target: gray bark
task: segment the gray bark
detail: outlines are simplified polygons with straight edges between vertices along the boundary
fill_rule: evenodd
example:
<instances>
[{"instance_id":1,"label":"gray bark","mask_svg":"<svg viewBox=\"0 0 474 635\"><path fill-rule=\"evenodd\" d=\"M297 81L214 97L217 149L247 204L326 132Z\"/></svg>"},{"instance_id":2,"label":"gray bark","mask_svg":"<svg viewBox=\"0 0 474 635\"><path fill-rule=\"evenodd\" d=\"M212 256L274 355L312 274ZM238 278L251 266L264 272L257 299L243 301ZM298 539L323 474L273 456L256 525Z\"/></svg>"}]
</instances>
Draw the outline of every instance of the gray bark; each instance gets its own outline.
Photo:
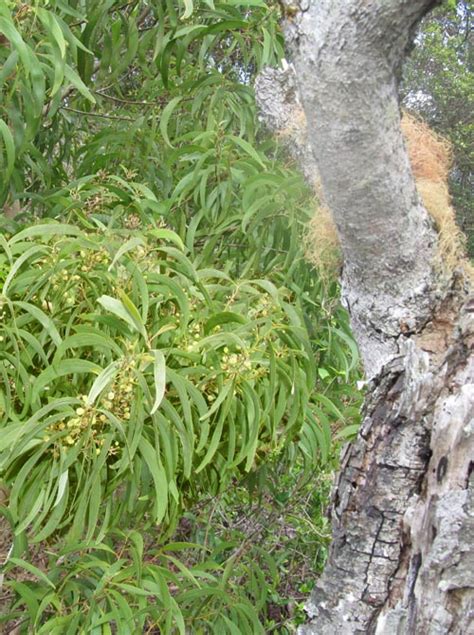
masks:
<instances>
[{"instance_id":1,"label":"gray bark","mask_svg":"<svg viewBox=\"0 0 474 635\"><path fill-rule=\"evenodd\" d=\"M298 94L298 90L294 68L285 64L286 68L282 69L268 67L257 76L255 84L256 98L260 113L260 117L268 128L277 135L286 146L293 158L298 164L306 180L310 186L319 185L319 170L308 137L306 117Z\"/></svg>"},{"instance_id":2,"label":"gray bark","mask_svg":"<svg viewBox=\"0 0 474 635\"><path fill-rule=\"evenodd\" d=\"M441 282L436 271L436 234L417 193L401 131L396 74L415 23L433 2L429 0L340 0L319 0L310 3L307 10L297 15L286 32L292 50L299 95L304 107L308 128L308 138L317 163L325 195L338 229L344 256L343 301L349 307L354 330L357 335L367 374L372 377L400 348L400 333L407 335L422 327L429 317L434 303L442 296L439 289Z\"/></svg>"},{"instance_id":3,"label":"gray bark","mask_svg":"<svg viewBox=\"0 0 474 635\"><path fill-rule=\"evenodd\" d=\"M469 633L474 621L474 576L473 547L474 521L472 459L474 455L474 359L472 355L474 340L474 319L465 308L460 321L454 324L445 316L443 327L451 343L438 363L430 352L411 339L404 356L395 357L371 383L365 407L363 424L358 439L346 449L333 495L332 510L333 541L327 566L307 606L312 622L299 633L325 635L363 633L375 633L379 635ZM449 312L458 313L455 301Z\"/></svg>"},{"instance_id":4,"label":"gray bark","mask_svg":"<svg viewBox=\"0 0 474 635\"><path fill-rule=\"evenodd\" d=\"M342 292L370 381L365 405L363 423L357 440L345 450L333 495L332 512L333 538L328 563L307 607L311 620L300 633L326 635L361 633L394 634L474 633L473 491L474 421L473 301L469 305L463 280L444 275L437 259L437 236L417 193L401 133L396 77L418 20L436 3L431 0L317 0L307 3L287 26L286 37L292 52L295 73L270 71L258 78L256 91L262 114L271 129L281 132L289 128L302 103L308 128L288 145L309 181L317 164L324 192L337 225L344 256ZM312 149L316 165L311 159L308 144Z\"/></svg>"}]
</instances>

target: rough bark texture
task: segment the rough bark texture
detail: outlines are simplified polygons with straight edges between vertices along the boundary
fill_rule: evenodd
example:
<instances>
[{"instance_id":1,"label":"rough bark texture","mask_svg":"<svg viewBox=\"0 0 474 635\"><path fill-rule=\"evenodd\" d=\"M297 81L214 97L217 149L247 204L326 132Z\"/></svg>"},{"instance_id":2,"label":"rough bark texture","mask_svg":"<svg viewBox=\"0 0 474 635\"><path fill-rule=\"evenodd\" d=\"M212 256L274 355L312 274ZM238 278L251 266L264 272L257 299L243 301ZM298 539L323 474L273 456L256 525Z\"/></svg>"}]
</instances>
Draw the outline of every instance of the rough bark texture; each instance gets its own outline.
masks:
<instances>
[{"instance_id":1,"label":"rough bark texture","mask_svg":"<svg viewBox=\"0 0 474 635\"><path fill-rule=\"evenodd\" d=\"M292 51L295 71L268 71L258 79L256 89L261 111L270 128L284 134L303 104L308 127L290 148L310 182L315 180L308 145L312 148L326 198L336 221L344 255L343 295L370 379L359 439L346 449L333 495L332 514L333 538L328 563L307 607L311 622L300 630L301 634L340 635L357 633L398 634L474 633L474 515L473 502L474 418L474 302L469 303L463 281L454 276L449 283L437 267L437 236L418 196L401 134L396 76L419 18L436 3L431 0L307 0L287 27L286 36Z\"/></svg>"},{"instance_id":2,"label":"rough bark texture","mask_svg":"<svg viewBox=\"0 0 474 635\"><path fill-rule=\"evenodd\" d=\"M332 501L333 541L327 566L307 606L312 623L301 629L301 633L322 635L364 633L376 633L381 635L467 633L474 620L474 565L472 553L474 522L472 460L474 456L474 360L472 353L474 342L474 319L465 308L458 323L451 322L458 310L457 299L452 304L433 325L438 335L441 330L450 338L450 345L444 354L439 348L436 356L420 347L420 342L408 340L404 354L393 359L371 383L366 401L363 424L358 440L346 449Z\"/></svg>"}]
</instances>

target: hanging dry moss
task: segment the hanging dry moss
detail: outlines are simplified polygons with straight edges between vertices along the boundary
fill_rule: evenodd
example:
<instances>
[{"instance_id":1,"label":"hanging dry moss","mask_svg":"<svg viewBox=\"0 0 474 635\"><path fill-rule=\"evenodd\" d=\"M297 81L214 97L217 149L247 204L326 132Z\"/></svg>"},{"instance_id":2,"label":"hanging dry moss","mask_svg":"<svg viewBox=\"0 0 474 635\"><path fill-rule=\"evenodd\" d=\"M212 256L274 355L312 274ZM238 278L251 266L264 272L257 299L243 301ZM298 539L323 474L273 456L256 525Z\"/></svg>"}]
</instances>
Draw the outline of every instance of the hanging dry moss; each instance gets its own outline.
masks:
<instances>
[{"instance_id":1,"label":"hanging dry moss","mask_svg":"<svg viewBox=\"0 0 474 635\"><path fill-rule=\"evenodd\" d=\"M406 112L402 116L401 127L409 155L411 166L416 179L423 179L429 181L446 183L452 163L452 153L450 143L445 139L430 129L428 125L420 119Z\"/></svg>"},{"instance_id":2,"label":"hanging dry moss","mask_svg":"<svg viewBox=\"0 0 474 635\"><path fill-rule=\"evenodd\" d=\"M461 266L469 277L473 277L473 268L465 257L465 236L457 225L448 188L448 177L452 162L452 155L450 143L430 129L428 125L408 113L404 113L402 120L402 132L406 143L411 165L419 193L427 210L435 222L439 235L439 245L441 258L445 268L452 270ZM317 268L323 275L335 276L340 267L342 259L337 231L329 210L322 200L320 188L316 186L315 212L308 226L305 238L305 253L307 260Z\"/></svg>"},{"instance_id":3,"label":"hanging dry moss","mask_svg":"<svg viewBox=\"0 0 474 635\"><path fill-rule=\"evenodd\" d=\"M465 248L466 238L456 223L455 212L452 206L448 186L448 178L452 163L452 150L448 141L430 129L425 122L405 112L402 121L402 130L419 193L427 210L435 222L439 237L439 244L441 256L445 267L451 270L461 265L468 275L472 276L472 268L465 258Z\"/></svg>"},{"instance_id":4,"label":"hanging dry moss","mask_svg":"<svg viewBox=\"0 0 474 635\"><path fill-rule=\"evenodd\" d=\"M304 238L304 245L305 257L320 273L324 277L332 278L337 275L342 263L342 258L337 230L330 211L327 205L319 204L315 199L315 210L311 220L307 226Z\"/></svg>"},{"instance_id":5,"label":"hanging dry moss","mask_svg":"<svg viewBox=\"0 0 474 635\"><path fill-rule=\"evenodd\" d=\"M329 207L325 202L319 176L313 180L312 186L316 194L314 201L314 211L310 222L307 224L305 233L303 238L304 242L304 251L306 260L316 268L320 276L324 279L333 279L338 276L342 265L342 256L338 232Z\"/></svg>"}]
</instances>

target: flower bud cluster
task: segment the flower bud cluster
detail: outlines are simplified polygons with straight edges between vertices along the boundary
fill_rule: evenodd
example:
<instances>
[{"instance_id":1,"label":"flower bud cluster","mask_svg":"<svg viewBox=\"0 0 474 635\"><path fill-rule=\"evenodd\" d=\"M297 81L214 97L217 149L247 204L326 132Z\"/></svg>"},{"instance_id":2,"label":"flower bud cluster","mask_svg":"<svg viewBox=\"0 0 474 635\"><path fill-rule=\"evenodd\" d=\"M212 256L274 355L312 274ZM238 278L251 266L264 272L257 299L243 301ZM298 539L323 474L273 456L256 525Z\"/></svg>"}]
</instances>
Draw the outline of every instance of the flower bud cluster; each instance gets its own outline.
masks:
<instances>
[{"instance_id":1,"label":"flower bud cluster","mask_svg":"<svg viewBox=\"0 0 474 635\"><path fill-rule=\"evenodd\" d=\"M44 440L48 441L56 432L63 432L58 441L65 448L73 446L87 433L95 450L96 454L99 454L104 443L104 437L108 427L109 416L108 418L107 411L122 421L128 421L131 417L131 404L136 382L132 372L135 366L135 360L127 359L116 379L102 396L98 404L94 406L87 405L87 395L80 395L81 404L75 411L75 416L58 421L47 428ZM117 440L109 450L109 455L116 455L120 449L120 444ZM53 450L57 455L57 449Z\"/></svg>"}]
</instances>

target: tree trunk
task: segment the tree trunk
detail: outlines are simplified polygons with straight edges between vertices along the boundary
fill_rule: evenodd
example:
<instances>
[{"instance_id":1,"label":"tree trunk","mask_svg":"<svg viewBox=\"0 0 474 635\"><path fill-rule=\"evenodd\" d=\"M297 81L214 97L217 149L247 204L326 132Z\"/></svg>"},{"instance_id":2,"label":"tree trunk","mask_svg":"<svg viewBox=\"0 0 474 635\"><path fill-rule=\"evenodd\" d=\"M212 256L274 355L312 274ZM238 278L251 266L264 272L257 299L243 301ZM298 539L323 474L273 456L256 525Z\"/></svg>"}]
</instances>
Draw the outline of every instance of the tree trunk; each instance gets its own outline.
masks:
<instances>
[{"instance_id":1,"label":"tree trunk","mask_svg":"<svg viewBox=\"0 0 474 635\"><path fill-rule=\"evenodd\" d=\"M313 151L325 195L336 222L344 256L342 298L349 311L369 380L362 427L356 441L345 450L332 501L333 539L327 566L306 607L312 621L300 629L305 634L377 633L381 634L470 633L474 619L474 504L473 499L474 413L474 302L468 303L462 276L443 274L435 231L417 193L400 127L397 76L417 22L436 2L429 0L319 0L308 2L286 27L286 37L292 51L296 81L289 71L270 71L258 79L256 89L263 115L272 129L287 128L302 100L307 122L306 138ZM292 149L309 178L315 168L302 136Z\"/></svg>"},{"instance_id":2,"label":"tree trunk","mask_svg":"<svg viewBox=\"0 0 474 635\"><path fill-rule=\"evenodd\" d=\"M387 634L468 633L474 617L474 561L472 547L474 540L474 519L472 461L474 454L473 414L474 410L474 364L469 352L474 344L473 317L465 307L458 325L452 321L458 307L451 297L434 322L431 335L440 341L450 340L450 345L438 363L414 341L404 356L394 357L371 383L365 406L364 419L358 439L346 449L333 494L332 509L333 539L328 563L307 607L313 621L300 632L317 634L372 633Z\"/></svg>"}]
</instances>

